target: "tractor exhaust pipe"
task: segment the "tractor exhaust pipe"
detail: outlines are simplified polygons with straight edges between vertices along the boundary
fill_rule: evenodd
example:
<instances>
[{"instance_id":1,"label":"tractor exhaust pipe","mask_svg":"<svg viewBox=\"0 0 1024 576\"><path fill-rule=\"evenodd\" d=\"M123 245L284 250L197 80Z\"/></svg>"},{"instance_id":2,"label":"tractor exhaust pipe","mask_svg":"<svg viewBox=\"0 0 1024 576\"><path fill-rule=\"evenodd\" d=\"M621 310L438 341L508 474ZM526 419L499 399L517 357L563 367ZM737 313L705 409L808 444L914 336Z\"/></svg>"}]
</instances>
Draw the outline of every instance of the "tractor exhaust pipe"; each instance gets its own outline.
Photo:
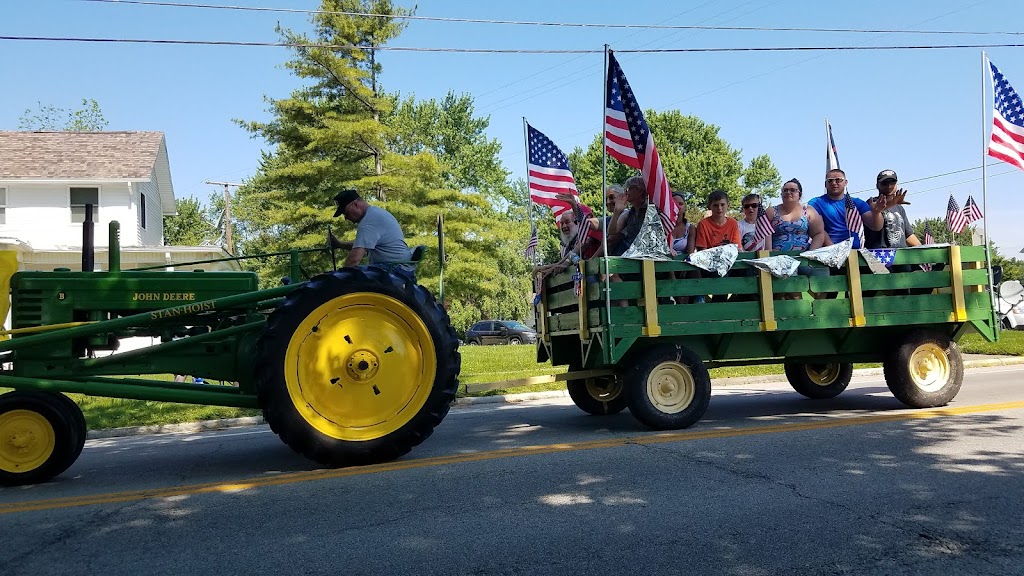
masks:
<instances>
[{"instance_id":1,"label":"tractor exhaust pipe","mask_svg":"<svg viewBox=\"0 0 1024 576\"><path fill-rule=\"evenodd\" d=\"M85 204L85 214L82 231L82 272L90 272L94 271L95 259L94 229L93 212L93 204Z\"/></svg>"}]
</instances>

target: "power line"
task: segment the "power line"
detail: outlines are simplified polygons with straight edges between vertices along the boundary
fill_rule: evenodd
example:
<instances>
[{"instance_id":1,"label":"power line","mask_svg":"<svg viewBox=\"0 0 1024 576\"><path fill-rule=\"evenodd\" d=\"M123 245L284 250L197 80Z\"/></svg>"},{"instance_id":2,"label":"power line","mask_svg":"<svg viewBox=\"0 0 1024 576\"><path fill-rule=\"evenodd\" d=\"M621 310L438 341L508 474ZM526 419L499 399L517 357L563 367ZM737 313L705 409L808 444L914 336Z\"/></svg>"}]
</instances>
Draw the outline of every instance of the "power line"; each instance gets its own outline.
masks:
<instances>
[{"instance_id":1,"label":"power line","mask_svg":"<svg viewBox=\"0 0 1024 576\"><path fill-rule=\"evenodd\" d=\"M370 13L349 11L330 11L281 8L185 3L139 0L78 0L82 2L139 5L150 6L283 13L368 17L453 23L463 23L578 28L646 29L729 31L786 32L843 33L883 34L902 33L938 35L1024 35L1024 32L974 31L939 30L915 31L892 29L824 28L734 26L676 25L648 24L629 24L531 21L445 17Z\"/></svg>"},{"instance_id":2,"label":"power line","mask_svg":"<svg viewBox=\"0 0 1024 576\"><path fill-rule=\"evenodd\" d=\"M310 43L160 39L79 37L4 36L0 40L19 41L42 41L87 43L180 45L307 48L341 50L486 54L602 54L604 49L521 49L388 46L371 46ZM801 46L779 47L727 47L693 48L629 49L616 50L617 53L706 53L729 52L782 52L805 51L874 51L921 50L1000 48L1021 48L1024 44L1012 43L996 43L992 44L922 45L860 46Z\"/></svg>"}]
</instances>

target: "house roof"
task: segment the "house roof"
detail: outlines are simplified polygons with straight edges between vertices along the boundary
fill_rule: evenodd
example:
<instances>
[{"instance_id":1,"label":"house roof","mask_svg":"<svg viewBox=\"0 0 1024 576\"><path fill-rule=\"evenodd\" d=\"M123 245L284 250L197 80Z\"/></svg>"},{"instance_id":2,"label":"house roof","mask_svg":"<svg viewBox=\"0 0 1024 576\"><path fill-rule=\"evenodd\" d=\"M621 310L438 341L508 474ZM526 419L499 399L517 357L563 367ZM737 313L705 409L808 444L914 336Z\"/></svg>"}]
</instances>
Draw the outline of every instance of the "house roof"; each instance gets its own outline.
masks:
<instances>
[{"instance_id":1,"label":"house roof","mask_svg":"<svg viewBox=\"0 0 1024 576\"><path fill-rule=\"evenodd\" d=\"M38 180L87 181L106 180L155 181L160 192L164 214L175 214L175 205L165 139L163 132L22 132L0 131L0 180Z\"/></svg>"}]
</instances>

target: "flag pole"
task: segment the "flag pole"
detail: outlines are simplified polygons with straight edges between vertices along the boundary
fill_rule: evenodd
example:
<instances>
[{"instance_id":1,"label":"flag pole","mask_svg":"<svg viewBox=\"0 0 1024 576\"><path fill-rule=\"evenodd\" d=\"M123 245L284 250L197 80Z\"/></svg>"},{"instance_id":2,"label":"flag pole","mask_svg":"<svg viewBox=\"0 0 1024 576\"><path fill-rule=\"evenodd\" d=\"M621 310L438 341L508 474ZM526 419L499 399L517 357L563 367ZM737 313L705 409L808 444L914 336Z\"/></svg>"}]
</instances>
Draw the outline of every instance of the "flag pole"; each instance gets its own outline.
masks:
<instances>
[{"instance_id":1,"label":"flag pole","mask_svg":"<svg viewBox=\"0 0 1024 576\"><path fill-rule=\"evenodd\" d=\"M991 75L987 70L987 54L982 50L982 76L981 80L982 118L982 150L983 224L983 240L985 248L986 267L988 271L989 291L993 309L998 311L996 307L995 292L996 288L993 284L993 279L989 237L987 230L988 213L987 202L987 160L988 144L986 138L987 107L986 88L986 76Z\"/></svg>"},{"instance_id":2,"label":"flag pole","mask_svg":"<svg viewBox=\"0 0 1024 576\"><path fill-rule=\"evenodd\" d=\"M528 123L524 115L523 117L524 143L525 160L527 167L527 176L526 180L527 188L527 210L530 228L529 232L531 236L528 240L532 239L532 235L534 230L533 209L533 204L529 186L529 150L528 127ZM538 250L535 249L534 253L530 258L530 263L536 266L536 254Z\"/></svg>"},{"instance_id":3,"label":"flag pole","mask_svg":"<svg viewBox=\"0 0 1024 576\"><path fill-rule=\"evenodd\" d=\"M611 308L610 289L610 279L608 247L608 237L611 225L607 212L607 149L606 140L607 136L606 121L606 108L608 104L608 63L609 45L605 43L603 52L604 56L603 70L601 75L603 100L601 104L601 137L602 159L602 187L601 191L602 205L602 221L603 227L602 242L603 246L602 257L604 272L604 285L606 312L606 317L608 321L608 329L611 330L610 312ZM604 340L610 345L611 341L611 334Z\"/></svg>"}]
</instances>

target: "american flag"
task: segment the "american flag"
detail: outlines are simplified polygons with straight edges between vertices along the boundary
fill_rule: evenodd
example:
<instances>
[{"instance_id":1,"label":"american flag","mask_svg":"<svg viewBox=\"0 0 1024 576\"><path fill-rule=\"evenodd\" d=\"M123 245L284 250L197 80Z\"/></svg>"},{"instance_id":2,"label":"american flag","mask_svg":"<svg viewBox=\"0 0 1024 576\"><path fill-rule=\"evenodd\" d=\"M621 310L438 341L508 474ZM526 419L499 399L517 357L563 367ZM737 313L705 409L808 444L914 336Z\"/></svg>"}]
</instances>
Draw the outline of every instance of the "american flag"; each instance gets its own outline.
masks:
<instances>
[{"instance_id":1,"label":"american flag","mask_svg":"<svg viewBox=\"0 0 1024 576\"><path fill-rule=\"evenodd\" d=\"M930 229L930 225L927 221L925 224L923 245L929 245L934 243L934 239L931 233ZM932 271L933 266L930 263L920 264L920 268L925 271L928 272Z\"/></svg>"},{"instance_id":2,"label":"american flag","mask_svg":"<svg viewBox=\"0 0 1024 576\"><path fill-rule=\"evenodd\" d=\"M1024 169L1024 104L1019 96L995 65L989 62L993 79L994 97L993 125L988 150L989 155Z\"/></svg>"},{"instance_id":3,"label":"american flag","mask_svg":"<svg viewBox=\"0 0 1024 576\"><path fill-rule=\"evenodd\" d=\"M578 266L572 277L574 284L574 295L578 297L582 291L583 277Z\"/></svg>"},{"instance_id":4,"label":"american flag","mask_svg":"<svg viewBox=\"0 0 1024 576\"><path fill-rule=\"evenodd\" d=\"M860 242L859 246L863 246L863 224L860 212L848 193L845 194L845 213L847 226L852 238L854 236L859 238Z\"/></svg>"},{"instance_id":5,"label":"american flag","mask_svg":"<svg viewBox=\"0 0 1024 576\"><path fill-rule=\"evenodd\" d=\"M973 195L969 195L963 209L963 213L967 223L970 223L982 219L983 215L980 209L973 199Z\"/></svg>"},{"instance_id":6,"label":"american flag","mask_svg":"<svg viewBox=\"0 0 1024 576\"><path fill-rule=\"evenodd\" d=\"M826 173L831 170L841 169L840 167L837 155L837 150L834 141L830 124L826 118L827 147L826 156Z\"/></svg>"},{"instance_id":7,"label":"american flag","mask_svg":"<svg viewBox=\"0 0 1024 576\"><path fill-rule=\"evenodd\" d=\"M527 258L532 260L534 257L539 244L538 232L536 227L533 227L530 239L524 252L524 253Z\"/></svg>"},{"instance_id":8,"label":"american flag","mask_svg":"<svg viewBox=\"0 0 1024 576\"><path fill-rule=\"evenodd\" d=\"M678 207L672 199L669 184L663 170L653 136L644 118L642 111L628 82L612 51L608 51L607 97L606 108L605 142L609 155L629 166L640 170L647 187L649 199L659 210L664 228L669 236L676 222Z\"/></svg>"},{"instance_id":9,"label":"american flag","mask_svg":"<svg viewBox=\"0 0 1024 576\"><path fill-rule=\"evenodd\" d=\"M766 245L765 240L773 235L775 230L771 220L767 215L767 214L763 204L758 207L758 214L755 227L755 244L756 244L762 247Z\"/></svg>"},{"instance_id":10,"label":"american flag","mask_svg":"<svg viewBox=\"0 0 1024 576\"><path fill-rule=\"evenodd\" d=\"M947 207L946 221L947 229L956 234L960 234L964 229L968 223L966 218L951 193Z\"/></svg>"},{"instance_id":11,"label":"american flag","mask_svg":"<svg viewBox=\"0 0 1024 576\"><path fill-rule=\"evenodd\" d=\"M550 206L553 210L556 221L561 214L570 208L569 204L554 197L560 193L578 196L576 184L565 154L544 134L527 124L528 170L528 182L531 201L535 203Z\"/></svg>"}]
</instances>

